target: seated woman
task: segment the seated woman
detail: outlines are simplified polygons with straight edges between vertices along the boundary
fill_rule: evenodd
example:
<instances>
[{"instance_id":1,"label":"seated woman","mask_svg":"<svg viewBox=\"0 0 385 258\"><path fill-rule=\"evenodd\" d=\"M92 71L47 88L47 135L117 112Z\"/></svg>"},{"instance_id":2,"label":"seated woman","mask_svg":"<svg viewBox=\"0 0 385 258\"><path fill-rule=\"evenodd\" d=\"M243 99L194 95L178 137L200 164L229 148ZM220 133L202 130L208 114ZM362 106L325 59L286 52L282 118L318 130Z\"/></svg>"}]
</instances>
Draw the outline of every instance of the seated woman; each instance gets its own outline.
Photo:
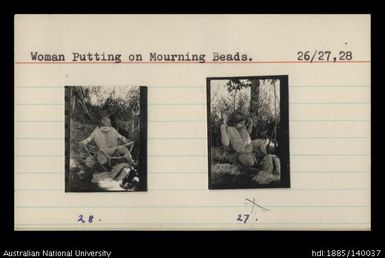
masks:
<instances>
[{"instance_id":1,"label":"seated woman","mask_svg":"<svg viewBox=\"0 0 385 258\"><path fill-rule=\"evenodd\" d=\"M220 127L222 145L226 148L224 149L232 150L236 152L238 161L244 166L251 167L258 163L257 162L256 156L259 158L263 158L267 153L263 139L257 139L251 140L250 134L251 134L253 124L253 120L246 114L240 111L235 111L229 116L228 121L225 117L223 123Z\"/></svg>"},{"instance_id":2,"label":"seated woman","mask_svg":"<svg viewBox=\"0 0 385 258\"><path fill-rule=\"evenodd\" d=\"M112 127L109 117L105 116L100 119L100 126L96 127L89 137L79 143L85 145L89 143L93 140L96 144L99 149L104 152L99 153L98 156L105 156L105 154L112 156L116 154L121 155L131 164L135 164L135 163L128 148L124 146L118 146L118 140L124 143L128 143L128 140L124 136L120 135L116 129ZM99 163L103 160L103 165L107 162L107 158L101 158L97 159Z\"/></svg>"}]
</instances>

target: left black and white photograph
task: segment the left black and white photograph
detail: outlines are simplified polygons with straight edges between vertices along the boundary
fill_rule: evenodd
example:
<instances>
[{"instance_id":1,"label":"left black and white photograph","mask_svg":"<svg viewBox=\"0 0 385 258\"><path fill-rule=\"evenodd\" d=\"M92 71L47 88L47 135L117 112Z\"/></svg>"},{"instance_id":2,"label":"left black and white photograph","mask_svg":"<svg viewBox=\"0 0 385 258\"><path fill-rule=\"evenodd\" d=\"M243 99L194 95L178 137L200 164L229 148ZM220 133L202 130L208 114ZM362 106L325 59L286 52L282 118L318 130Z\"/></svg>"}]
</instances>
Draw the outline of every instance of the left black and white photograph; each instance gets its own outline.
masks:
<instances>
[{"instance_id":1,"label":"left black and white photograph","mask_svg":"<svg viewBox=\"0 0 385 258\"><path fill-rule=\"evenodd\" d=\"M147 87L143 86L65 86L65 192L124 192L147 191Z\"/></svg>"}]
</instances>

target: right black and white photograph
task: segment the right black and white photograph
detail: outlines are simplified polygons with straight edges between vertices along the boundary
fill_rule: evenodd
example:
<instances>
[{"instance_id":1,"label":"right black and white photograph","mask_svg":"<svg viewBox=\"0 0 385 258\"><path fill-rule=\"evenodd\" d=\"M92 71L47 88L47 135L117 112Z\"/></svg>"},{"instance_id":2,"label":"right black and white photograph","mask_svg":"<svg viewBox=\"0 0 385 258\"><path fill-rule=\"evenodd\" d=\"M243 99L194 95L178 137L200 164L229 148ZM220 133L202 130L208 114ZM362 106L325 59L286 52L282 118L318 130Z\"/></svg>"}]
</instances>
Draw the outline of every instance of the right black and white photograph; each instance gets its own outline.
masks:
<instances>
[{"instance_id":1,"label":"right black and white photograph","mask_svg":"<svg viewBox=\"0 0 385 258\"><path fill-rule=\"evenodd\" d=\"M290 188L289 132L288 75L275 75L273 76L221 77L207 78L207 109L208 127L209 189L237 189L260 188Z\"/></svg>"}]
</instances>

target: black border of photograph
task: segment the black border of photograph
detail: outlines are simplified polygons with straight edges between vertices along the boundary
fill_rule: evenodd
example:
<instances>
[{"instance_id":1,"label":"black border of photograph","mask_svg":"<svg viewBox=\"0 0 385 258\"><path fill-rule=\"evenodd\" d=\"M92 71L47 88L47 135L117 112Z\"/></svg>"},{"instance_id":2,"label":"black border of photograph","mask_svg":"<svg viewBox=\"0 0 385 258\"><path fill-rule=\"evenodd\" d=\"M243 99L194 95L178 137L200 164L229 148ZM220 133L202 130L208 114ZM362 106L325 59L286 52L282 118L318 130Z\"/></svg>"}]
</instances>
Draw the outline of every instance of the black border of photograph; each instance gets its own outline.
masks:
<instances>
[{"instance_id":1,"label":"black border of photograph","mask_svg":"<svg viewBox=\"0 0 385 258\"><path fill-rule=\"evenodd\" d=\"M71 98L69 89L75 87L75 86L65 86L65 192L98 192L102 193L111 192L134 192L147 191L147 130L148 126L147 116L148 90L146 86L136 86L139 90L139 103L135 104L137 110L135 115L140 117L136 120L139 125L139 132L134 133L136 141L121 136L119 132L119 138L130 152L132 151L132 145L136 145L135 153L135 157L130 154L122 156L128 161L121 163L115 161L110 163L117 163L116 169L113 169L109 172L115 175L114 180L118 180L121 189L116 189L110 190L97 187L95 180L94 173L84 173L85 180L89 179L95 183L95 187L71 187L70 182L71 170L70 166L71 148ZM119 116L113 113L102 116L100 115L95 116L102 120L106 118L108 124L114 126ZM90 154L89 148L93 146L89 146L83 150L88 153L88 157L92 158L92 163L99 163L99 155L95 156ZM96 121L95 118L90 123L94 126L96 124L101 125L102 121ZM97 179L103 180L102 176L108 172L100 173ZM84 162L83 167L87 167L87 160L82 159ZM116 118L110 120L110 116ZM126 176L122 175L126 172ZM133 88L129 86L127 88ZM119 106L117 103L115 106Z\"/></svg>"},{"instance_id":2,"label":"black border of photograph","mask_svg":"<svg viewBox=\"0 0 385 258\"><path fill-rule=\"evenodd\" d=\"M213 190L216 189L242 189L265 188L290 188L290 159L289 136L289 125L288 80L288 75L265 75L263 76L239 76L217 77L209 77L206 79L207 101L207 119L208 153L208 188ZM211 82L215 80L247 80L245 79L254 80L264 80L268 79L280 81L280 91L279 108L280 112L279 125L279 129L277 132L276 139L279 144L274 150L274 155L270 155L277 157L280 165L280 175L279 180L275 182L263 183L258 182L247 179L249 173L245 174L247 180L234 180L234 177L223 180L220 178L219 182L213 183L212 170L212 151L213 137L211 117ZM255 172L257 177L260 173L257 169L250 168L250 176ZM249 168L245 167L245 171Z\"/></svg>"}]
</instances>

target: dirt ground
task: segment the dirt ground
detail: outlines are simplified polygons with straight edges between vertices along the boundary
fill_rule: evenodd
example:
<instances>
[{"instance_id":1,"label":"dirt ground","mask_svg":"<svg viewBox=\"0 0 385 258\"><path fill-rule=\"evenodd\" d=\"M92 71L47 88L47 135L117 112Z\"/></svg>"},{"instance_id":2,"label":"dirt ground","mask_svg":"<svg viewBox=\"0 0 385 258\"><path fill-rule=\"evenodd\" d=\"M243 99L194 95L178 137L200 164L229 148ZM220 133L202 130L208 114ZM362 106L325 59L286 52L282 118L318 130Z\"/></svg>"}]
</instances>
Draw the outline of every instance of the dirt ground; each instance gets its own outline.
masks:
<instances>
[{"instance_id":1,"label":"dirt ground","mask_svg":"<svg viewBox=\"0 0 385 258\"><path fill-rule=\"evenodd\" d=\"M211 186L214 188L251 188L257 186L269 184L274 184L279 183L280 179L280 174L273 174L270 169L265 169L265 167L258 166L252 167L245 167L239 164L236 158L236 154L225 150L221 147L211 147L211 158L212 162L211 167Z\"/></svg>"}]
</instances>

